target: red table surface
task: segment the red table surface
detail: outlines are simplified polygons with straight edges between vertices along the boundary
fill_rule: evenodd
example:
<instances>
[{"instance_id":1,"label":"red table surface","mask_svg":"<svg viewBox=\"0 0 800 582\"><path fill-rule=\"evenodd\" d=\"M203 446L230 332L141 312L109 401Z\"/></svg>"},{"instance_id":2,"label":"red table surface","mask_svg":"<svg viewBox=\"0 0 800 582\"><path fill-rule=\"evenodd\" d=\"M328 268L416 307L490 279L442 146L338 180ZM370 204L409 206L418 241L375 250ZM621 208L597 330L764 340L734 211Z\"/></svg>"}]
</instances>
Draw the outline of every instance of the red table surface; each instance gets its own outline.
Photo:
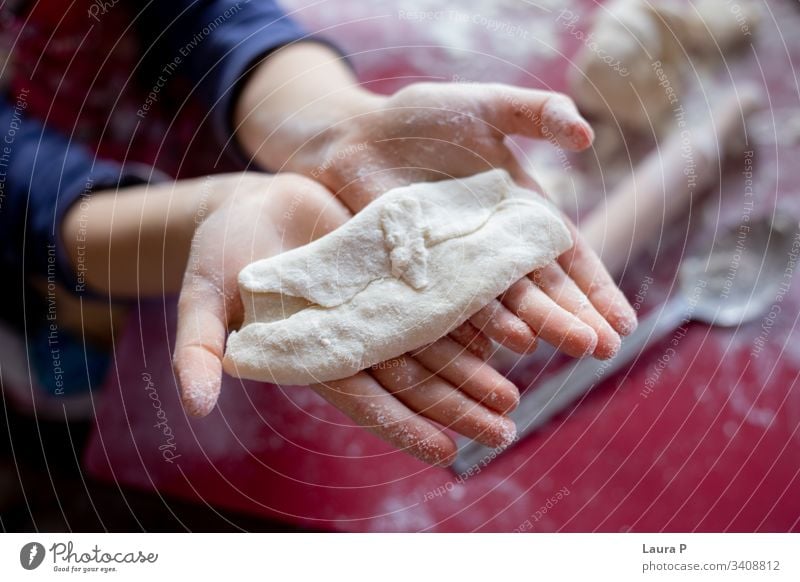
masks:
<instances>
[{"instance_id":1,"label":"red table surface","mask_svg":"<svg viewBox=\"0 0 800 582\"><path fill-rule=\"evenodd\" d=\"M642 354L634 368L610 377L579 404L466 480L446 469L427 467L360 429L308 389L255 384L226 379L218 407L208 418L188 420L180 407L170 356L174 334L175 306L168 302L142 305L115 348L115 366L98 402L96 426L84 464L92 476L124 485L322 529L353 531L792 531L800 530L800 332L797 324L800 282L789 288L759 357L750 355L764 319L729 331L692 323L677 343L666 367L659 364L671 346L669 339ZM800 62L800 39L777 32L798 29L800 13L789 1L771 6L755 54L730 67L736 80L749 77L768 87L774 112L798 108L798 89L794 65ZM576 49L575 38L563 38L554 56L541 64L531 57L522 62L486 67L486 54L452 70L468 78L482 62L480 78L563 89L565 65L553 65ZM448 56L437 49L383 49L379 58L359 56L353 59L365 80L394 78L380 83L387 91L425 73L425 53L439 69ZM800 180L795 170L797 149L760 148L760 165L780 164L761 200L768 214L777 208L798 218ZM651 308L662 301L684 249L681 239L634 264L625 277L625 289L633 294L651 271L658 284L645 303ZM399 46L409 27L396 31L384 16L365 22L354 18L330 34L347 49ZM311 28L324 26L325 11L298 14ZM731 195L723 193L720 203L705 214L725 216ZM538 365L533 362L522 387L535 379ZM652 394L643 393L644 385L658 375ZM555 18L555 11L533 17Z\"/></svg>"}]
</instances>

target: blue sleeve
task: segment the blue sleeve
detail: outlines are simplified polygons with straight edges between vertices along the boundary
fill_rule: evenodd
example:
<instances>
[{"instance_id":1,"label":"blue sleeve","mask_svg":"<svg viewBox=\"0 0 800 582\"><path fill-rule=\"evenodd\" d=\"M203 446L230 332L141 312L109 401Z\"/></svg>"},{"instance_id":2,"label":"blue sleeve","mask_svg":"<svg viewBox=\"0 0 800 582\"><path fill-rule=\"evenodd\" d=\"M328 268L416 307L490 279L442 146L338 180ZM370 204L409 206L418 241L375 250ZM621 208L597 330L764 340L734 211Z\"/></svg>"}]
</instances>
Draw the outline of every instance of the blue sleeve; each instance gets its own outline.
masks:
<instances>
[{"instance_id":1,"label":"blue sleeve","mask_svg":"<svg viewBox=\"0 0 800 582\"><path fill-rule=\"evenodd\" d=\"M228 144L233 133L232 122L233 105L244 80L258 62L274 49L308 36L303 28L287 17L275 1L267 0L158 0L151 3L143 15L144 31L149 34L150 52L157 53L161 63L153 63L162 68L176 57L180 59L179 64L197 86L197 90L210 107L209 115L216 135L221 144Z\"/></svg>"},{"instance_id":2,"label":"blue sleeve","mask_svg":"<svg viewBox=\"0 0 800 582\"><path fill-rule=\"evenodd\" d=\"M21 93L12 104L5 96L0 96L0 251L4 268L11 272L44 277L49 282L58 282L74 292L86 291L82 275L72 269L60 239L60 226L66 211L82 196L94 190L147 182L153 175L149 168L135 164L126 166L98 159L84 147L45 127L35 119L24 116L27 105L25 93Z\"/></svg>"}]
</instances>

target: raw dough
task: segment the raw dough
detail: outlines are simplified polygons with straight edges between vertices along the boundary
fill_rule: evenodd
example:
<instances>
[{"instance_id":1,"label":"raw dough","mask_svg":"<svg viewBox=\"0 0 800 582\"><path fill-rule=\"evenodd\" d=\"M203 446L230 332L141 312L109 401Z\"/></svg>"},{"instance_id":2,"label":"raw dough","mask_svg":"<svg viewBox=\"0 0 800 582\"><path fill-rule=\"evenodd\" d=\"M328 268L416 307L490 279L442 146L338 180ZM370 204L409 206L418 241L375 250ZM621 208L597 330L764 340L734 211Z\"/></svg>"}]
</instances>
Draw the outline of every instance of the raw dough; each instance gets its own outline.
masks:
<instances>
[{"instance_id":1,"label":"raw dough","mask_svg":"<svg viewBox=\"0 0 800 582\"><path fill-rule=\"evenodd\" d=\"M239 377L276 383L301 385L346 378L363 369L421 347L449 333L522 276L553 261L573 244L569 232L557 211L537 194L517 187L503 170L494 170L468 178L416 184L388 191L336 231L307 245L246 266L238 277L245 310L244 326L229 336L224 362L226 371Z\"/></svg>"},{"instance_id":2,"label":"raw dough","mask_svg":"<svg viewBox=\"0 0 800 582\"><path fill-rule=\"evenodd\" d=\"M590 34L574 29L583 44L575 58L577 68L570 70L570 93L583 113L612 125L658 135L671 111L682 104L686 77L697 70L703 59L718 57L752 37L760 15L752 2L744 0L730 5L714 0L700 0L690 5L686 2L673 0L656 2L640 0L616 0L598 9Z\"/></svg>"}]
</instances>

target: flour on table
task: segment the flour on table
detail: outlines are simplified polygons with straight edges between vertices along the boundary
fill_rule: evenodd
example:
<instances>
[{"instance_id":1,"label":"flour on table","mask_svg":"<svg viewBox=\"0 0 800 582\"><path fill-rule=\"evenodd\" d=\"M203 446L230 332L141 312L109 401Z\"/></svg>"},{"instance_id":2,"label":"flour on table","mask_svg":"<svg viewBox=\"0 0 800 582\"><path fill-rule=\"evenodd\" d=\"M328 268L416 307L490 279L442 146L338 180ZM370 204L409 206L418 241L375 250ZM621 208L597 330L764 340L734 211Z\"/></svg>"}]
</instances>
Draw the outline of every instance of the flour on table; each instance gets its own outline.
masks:
<instances>
[{"instance_id":1,"label":"flour on table","mask_svg":"<svg viewBox=\"0 0 800 582\"><path fill-rule=\"evenodd\" d=\"M571 237L557 210L536 193L517 187L503 170L494 170L468 178L416 184L388 191L337 230L305 246L247 265L238 276L245 312L244 326L229 336L224 362L226 371L238 377L284 384L306 384L346 378L358 371L426 345L449 333L524 275L553 261L572 245Z\"/></svg>"}]
</instances>

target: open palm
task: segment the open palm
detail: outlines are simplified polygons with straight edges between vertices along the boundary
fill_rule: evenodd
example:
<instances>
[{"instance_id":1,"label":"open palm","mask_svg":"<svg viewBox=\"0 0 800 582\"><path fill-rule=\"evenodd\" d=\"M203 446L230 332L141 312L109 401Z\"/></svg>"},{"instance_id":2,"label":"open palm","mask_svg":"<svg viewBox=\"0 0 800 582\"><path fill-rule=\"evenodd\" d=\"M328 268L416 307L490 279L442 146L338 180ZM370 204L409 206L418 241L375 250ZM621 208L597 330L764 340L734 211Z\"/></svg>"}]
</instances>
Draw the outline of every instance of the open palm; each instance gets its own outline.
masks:
<instances>
[{"instance_id":1,"label":"open palm","mask_svg":"<svg viewBox=\"0 0 800 582\"><path fill-rule=\"evenodd\" d=\"M416 182L469 176L493 168L504 168L523 187L542 193L537 183L523 170L505 140L511 134L543 139L570 150L583 150L591 145L594 133L568 97L560 94L496 84L418 83L401 90L368 112L355 115L324 131L320 157L305 154L298 157L305 172L326 185L355 213L390 188ZM576 244L559 258L558 262L523 278L471 319L472 324L491 338L522 354L533 349L538 336L571 355L609 358L620 348L620 334L627 335L636 326L636 315L597 257L568 220Z\"/></svg>"}]
</instances>

